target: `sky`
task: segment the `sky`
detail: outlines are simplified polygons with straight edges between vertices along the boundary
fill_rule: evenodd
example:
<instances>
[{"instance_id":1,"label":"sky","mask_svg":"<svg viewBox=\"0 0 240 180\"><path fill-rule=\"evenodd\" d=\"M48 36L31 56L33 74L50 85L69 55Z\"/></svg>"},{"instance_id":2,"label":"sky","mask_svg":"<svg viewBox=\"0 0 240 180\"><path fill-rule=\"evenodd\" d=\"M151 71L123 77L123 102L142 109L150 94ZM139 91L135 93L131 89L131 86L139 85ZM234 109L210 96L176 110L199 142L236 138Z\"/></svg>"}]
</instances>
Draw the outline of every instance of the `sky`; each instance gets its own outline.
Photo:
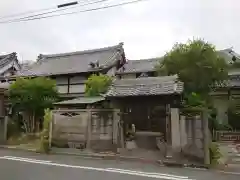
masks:
<instances>
[{"instance_id":1,"label":"sky","mask_svg":"<svg viewBox=\"0 0 240 180\"><path fill-rule=\"evenodd\" d=\"M85 50L115 45L124 42L124 47L127 59L131 60L158 57L164 55L177 42L185 43L188 39L197 38L202 38L215 45L217 49L232 48L237 52L240 53L240 15L240 0L146 0L134 4L108 9L46 19L18 23L0 24L0 35L1 39L0 48L0 54L4 54L13 52L17 52L20 61L35 61L39 54L51 54ZM0 17L7 15L46 8L52 8L59 4L74 1L72 0L9 0L0 2ZM131 1L132 0L111 0L96 5L74 8L65 12L81 10L122 2Z\"/></svg>"}]
</instances>

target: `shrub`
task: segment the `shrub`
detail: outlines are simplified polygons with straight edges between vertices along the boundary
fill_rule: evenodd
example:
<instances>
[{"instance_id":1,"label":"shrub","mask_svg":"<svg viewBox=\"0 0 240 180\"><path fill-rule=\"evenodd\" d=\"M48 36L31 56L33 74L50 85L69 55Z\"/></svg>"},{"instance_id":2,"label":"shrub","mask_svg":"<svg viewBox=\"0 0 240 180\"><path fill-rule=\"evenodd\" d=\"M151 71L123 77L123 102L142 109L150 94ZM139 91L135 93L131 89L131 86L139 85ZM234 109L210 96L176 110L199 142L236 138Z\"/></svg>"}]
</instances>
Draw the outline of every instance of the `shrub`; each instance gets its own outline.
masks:
<instances>
[{"instance_id":1,"label":"shrub","mask_svg":"<svg viewBox=\"0 0 240 180\"><path fill-rule=\"evenodd\" d=\"M214 166L219 164L219 161L222 156L221 152L220 151L219 145L217 143L213 142L212 142L209 149L210 153L210 159L211 165L212 165Z\"/></svg>"},{"instance_id":2,"label":"shrub","mask_svg":"<svg viewBox=\"0 0 240 180\"><path fill-rule=\"evenodd\" d=\"M40 151L46 153L48 153L50 151L49 142L49 133L50 129L49 129L52 118L52 114L50 109L45 109L44 112L45 112L43 126L43 131L41 132L40 141Z\"/></svg>"},{"instance_id":3,"label":"shrub","mask_svg":"<svg viewBox=\"0 0 240 180\"><path fill-rule=\"evenodd\" d=\"M85 95L88 96L98 96L107 92L108 89L111 84L113 79L110 76L102 74L98 75L92 74L88 79L85 84Z\"/></svg>"}]
</instances>

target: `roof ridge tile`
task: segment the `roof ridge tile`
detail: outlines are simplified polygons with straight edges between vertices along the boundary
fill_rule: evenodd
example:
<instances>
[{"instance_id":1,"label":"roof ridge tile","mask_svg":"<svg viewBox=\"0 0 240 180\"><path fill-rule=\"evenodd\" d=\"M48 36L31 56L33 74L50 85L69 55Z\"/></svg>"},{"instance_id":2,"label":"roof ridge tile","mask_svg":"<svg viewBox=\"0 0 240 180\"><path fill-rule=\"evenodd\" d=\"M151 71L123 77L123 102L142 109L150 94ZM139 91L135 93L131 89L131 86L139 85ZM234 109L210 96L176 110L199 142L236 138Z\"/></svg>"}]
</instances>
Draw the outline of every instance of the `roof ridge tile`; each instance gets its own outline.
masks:
<instances>
[{"instance_id":1,"label":"roof ridge tile","mask_svg":"<svg viewBox=\"0 0 240 180\"><path fill-rule=\"evenodd\" d=\"M75 55L87 54L92 53L103 51L105 51L113 49L122 48L123 44L122 42L117 45L111 46L100 48L85 50L81 51L77 51L64 53L48 54L44 55L45 54L40 54L38 57L39 60L47 58L61 57Z\"/></svg>"}]
</instances>

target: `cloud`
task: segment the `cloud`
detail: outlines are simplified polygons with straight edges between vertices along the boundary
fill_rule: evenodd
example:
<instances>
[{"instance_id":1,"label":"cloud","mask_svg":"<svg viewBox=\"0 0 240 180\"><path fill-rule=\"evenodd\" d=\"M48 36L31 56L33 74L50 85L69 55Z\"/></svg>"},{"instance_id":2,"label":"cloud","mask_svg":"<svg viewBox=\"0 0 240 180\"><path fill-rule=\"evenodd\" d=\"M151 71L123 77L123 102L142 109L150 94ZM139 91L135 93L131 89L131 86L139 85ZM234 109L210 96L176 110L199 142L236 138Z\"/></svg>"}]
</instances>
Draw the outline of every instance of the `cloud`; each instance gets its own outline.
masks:
<instances>
[{"instance_id":1,"label":"cloud","mask_svg":"<svg viewBox=\"0 0 240 180\"><path fill-rule=\"evenodd\" d=\"M0 32L1 36L0 53L7 53L15 51L19 54L20 59L27 60L35 60L39 53L55 53L82 50L113 45L123 41L126 53L129 59L145 58L163 55L166 51L170 49L175 42L184 42L188 39L194 37L201 37L215 44L219 49L226 48L233 46L236 51L240 53L240 37L239 33L240 27L238 23L240 16L239 12L240 2L233 0L167 0L146 0L146 1L116 8L85 13L81 13L74 15L22 23L8 24L0 24ZM9 0L0 3L0 16L32 10L53 7L57 4L68 2L70 0L40 0L24 0L20 1L14 0ZM111 3L117 3L121 0L111 0ZM72 10L80 10L84 7ZM90 7L97 7L96 5Z\"/></svg>"}]
</instances>

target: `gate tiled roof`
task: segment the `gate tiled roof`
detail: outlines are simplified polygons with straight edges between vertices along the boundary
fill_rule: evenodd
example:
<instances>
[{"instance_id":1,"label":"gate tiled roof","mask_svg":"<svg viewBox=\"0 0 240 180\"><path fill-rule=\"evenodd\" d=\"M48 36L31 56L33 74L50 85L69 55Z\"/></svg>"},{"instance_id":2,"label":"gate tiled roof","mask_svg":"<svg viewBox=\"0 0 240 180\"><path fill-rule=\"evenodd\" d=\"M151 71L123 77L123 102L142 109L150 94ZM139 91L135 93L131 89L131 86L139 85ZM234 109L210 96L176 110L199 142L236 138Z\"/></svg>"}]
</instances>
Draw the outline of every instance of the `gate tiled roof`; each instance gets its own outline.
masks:
<instances>
[{"instance_id":1,"label":"gate tiled roof","mask_svg":"<svg viewBox=\"0 0 240 180\"><path fill-rule=\"evenodd\" d=\"M98 97L81 97L70 100L63 101L55 103L53 104L58 105L69 105L84 104L91 104L105 100L105 98L100 96Z\"/></svg>"},{"instance_id":2,"label":"gate tiled roof","mask_svg":"<svg viewBox=\"0 0 240 180\"><path fill-rule=\"evenodd\" d=\"M105 95L107 97L119 97L134 96L138 96L159 95L181 94L183 91L183 83L179 81L177 76L175 75L176 76L172 76L152 77L145 77L133 79L127 79L115 80L109 90Z\"/></svg>"}]
</instances>

